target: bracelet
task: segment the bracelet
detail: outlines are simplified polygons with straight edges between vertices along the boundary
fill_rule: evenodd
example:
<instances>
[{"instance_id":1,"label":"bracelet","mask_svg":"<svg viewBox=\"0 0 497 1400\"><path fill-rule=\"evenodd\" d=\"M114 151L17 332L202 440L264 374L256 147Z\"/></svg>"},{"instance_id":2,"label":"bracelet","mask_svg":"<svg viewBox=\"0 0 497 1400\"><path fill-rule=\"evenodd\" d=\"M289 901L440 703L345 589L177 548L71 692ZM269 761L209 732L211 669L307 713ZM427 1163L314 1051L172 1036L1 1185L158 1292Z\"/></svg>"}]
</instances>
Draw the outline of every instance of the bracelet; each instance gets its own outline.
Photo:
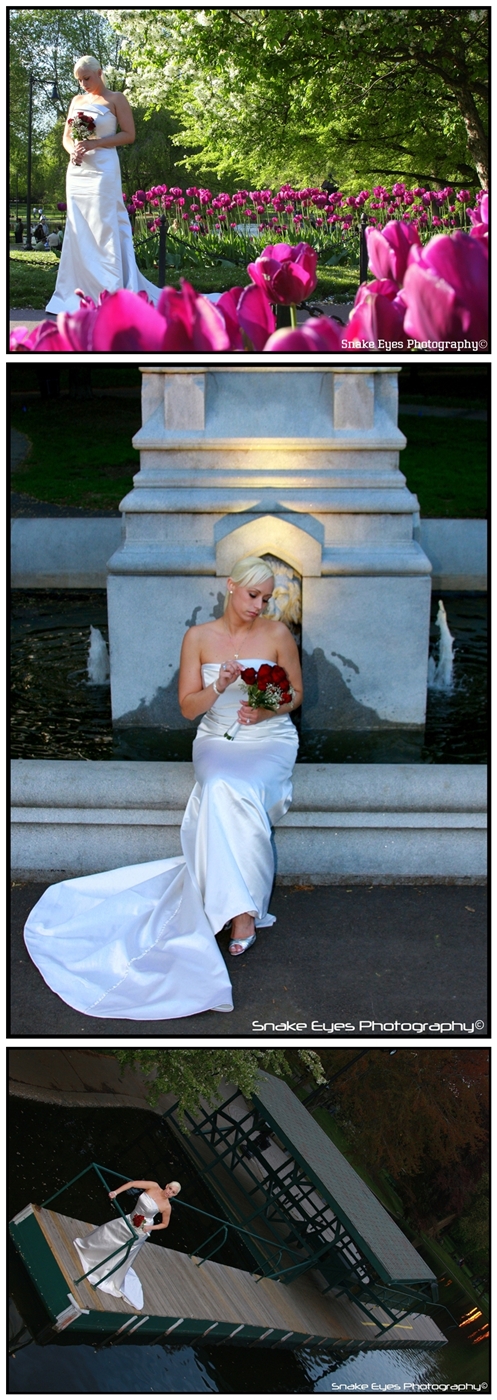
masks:
<instances>
[{"instance_id":1,"label":"bracelet","mask_svg":"<svg viewBox=\"0 0 497 1400\"><path fill-rule=\"evenodd\" d=\"M212 682L212 686L216 694L219 696L223 693L222 692L218 690L215 682Z\"/></svg>"}]
</instances>

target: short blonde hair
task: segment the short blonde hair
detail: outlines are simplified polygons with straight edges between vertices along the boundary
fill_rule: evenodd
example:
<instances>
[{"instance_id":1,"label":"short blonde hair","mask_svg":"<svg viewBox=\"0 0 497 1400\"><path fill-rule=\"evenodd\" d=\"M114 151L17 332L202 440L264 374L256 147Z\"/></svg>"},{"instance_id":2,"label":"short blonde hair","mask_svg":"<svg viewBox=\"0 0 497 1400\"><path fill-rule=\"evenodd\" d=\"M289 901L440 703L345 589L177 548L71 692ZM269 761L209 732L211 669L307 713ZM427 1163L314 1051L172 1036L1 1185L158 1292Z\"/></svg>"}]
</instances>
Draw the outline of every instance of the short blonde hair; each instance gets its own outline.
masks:
<instances>
[{"instance_id":1,"label":"short blonde hair","mask_svg":"<svg viewBox=\"0 0 497 1400\"><path fill-rule=\"evenodd\" d=\"M74 75L77 79L79 71L83 68L85 68L91 72L96 72L101 71L101 64L94 57L86 55L79 58L76 62L73 69Z\"/></svg>"},{"instance_id":2,"label":"short blonde hair","mask_svg":"<svg viewBox=\"0 0 497 1400\"><path fill-rule=\"evenodd\" d=\"M261 583L264 579L274 578L274 572L268 561L258 556L247 556L237 561L229 576L234 583L246 586ZM226 592L224 604L224 611L228 607L229 592Z\"/></svg>"},{"instance_id":3,"label":"short blonde hair","mask_svg":"<svg viewBox=\"0 0 497 1400\"><path fill-rule=\"evenodd\" d=\"M168 1185L175 1188L174 1193L175 1195L179 1193L181 1191L181 1187L180 1183L176 1181L173 1181L168 1183Z\"/></svg>"}]
</instances>

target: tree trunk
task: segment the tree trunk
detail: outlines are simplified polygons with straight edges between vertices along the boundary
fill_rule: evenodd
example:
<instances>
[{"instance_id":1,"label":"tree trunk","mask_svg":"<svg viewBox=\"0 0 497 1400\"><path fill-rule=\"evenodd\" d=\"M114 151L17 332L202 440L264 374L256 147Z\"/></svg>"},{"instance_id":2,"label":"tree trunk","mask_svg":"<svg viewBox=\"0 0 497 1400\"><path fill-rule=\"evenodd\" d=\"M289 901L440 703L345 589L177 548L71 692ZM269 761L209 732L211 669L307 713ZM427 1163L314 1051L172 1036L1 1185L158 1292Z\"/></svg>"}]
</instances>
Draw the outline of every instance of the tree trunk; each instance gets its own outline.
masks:
<instances>
[{"instance_id":1,"label":"tree trunk","mask_svg":"<svg viewBox=\"0 0 497 1400\"><path fill-rule=\"evenodd\" d=\"M475 164L481 185L484 189L488 189L489 173L488 143L472 94L467 88L456 92L458 105L466 127L468 143L468 150Z\"/></svg>"}]
</instances>

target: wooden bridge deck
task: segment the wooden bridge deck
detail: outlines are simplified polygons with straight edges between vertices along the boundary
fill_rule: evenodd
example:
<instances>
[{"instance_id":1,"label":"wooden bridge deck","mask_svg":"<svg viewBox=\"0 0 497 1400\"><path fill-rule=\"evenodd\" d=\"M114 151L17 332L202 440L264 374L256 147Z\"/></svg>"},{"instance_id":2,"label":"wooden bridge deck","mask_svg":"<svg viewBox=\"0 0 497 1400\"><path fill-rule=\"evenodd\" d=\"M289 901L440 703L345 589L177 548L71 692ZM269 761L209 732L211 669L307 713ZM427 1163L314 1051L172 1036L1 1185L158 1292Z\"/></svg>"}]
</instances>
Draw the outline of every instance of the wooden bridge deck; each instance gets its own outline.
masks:
<instances>
[{"instance_id":1,"label":"wooden bridge deck","mask_svg":"<svg viewBox=\"0 0 497 1400\"><path fill-rule=\"evenodd\" d=\"M154 1245L150 1240L139 1253L133 1266L141 1281L144 1294L144 1313L158 1318L201 1319L208 1322L272 1329L326 1340L328 1344L362 1348L443 1345L445 1339L431 1318L421 1314L405 1317L386 1334L382 1334L374 1321L368 1321L354 1303L344 1297L321 1296L311 1272L286 1285L265 1278L259 1282L248 1272L207 1260L200 1268L188 1255ZM81 1308L102 1313L117 1312L129 1317L132 1305L91 1287L87 1281L75 1285L82 1266L72 1240L90 1233L95 1226L45 1209L33 1208L36 1219L71 1293ZM376 1312L379 1321L389 1321L379 1307Z\"/></svg>"}]
</instances>

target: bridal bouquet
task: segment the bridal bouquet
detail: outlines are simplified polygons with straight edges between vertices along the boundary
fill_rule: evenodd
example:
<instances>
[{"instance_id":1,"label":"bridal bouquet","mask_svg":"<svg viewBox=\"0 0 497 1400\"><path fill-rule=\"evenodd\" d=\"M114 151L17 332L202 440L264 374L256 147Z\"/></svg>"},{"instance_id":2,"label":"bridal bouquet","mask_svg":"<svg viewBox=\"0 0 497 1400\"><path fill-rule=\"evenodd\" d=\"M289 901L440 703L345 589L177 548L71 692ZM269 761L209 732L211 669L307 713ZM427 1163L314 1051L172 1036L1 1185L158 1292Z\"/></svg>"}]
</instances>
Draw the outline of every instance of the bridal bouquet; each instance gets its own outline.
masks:
<instances>
[{"instance_id":1,"label":"bridal bouquet","mask_svg":"<svg viewBox=\"0 0 497 1400\"><path fill-rule=\"evenodd\" d=\"M68 126L71 128L70 133L71 138L74 142L86 140L93 136L96 129L96 124L94 118L89 114L83 111L78 111L74 117L68 119Z\"/></svg>"},{"instance_id":2,"label":"bridal bouquet","mask_svg":"<svg viewBox=\"0 0 497 1400\"><path fill-rule=\"evenodd\" d=\"M247 687L247 697L245 702L252 708L265 708L274 712L291 700L294 693L285 671L281 666L264 663L259 668L257 672L251 667L243 669L240 674L240 678ZM238 720L223 736L229 740L233 739L241 726Z\"/></svg>"}]
</instances>

